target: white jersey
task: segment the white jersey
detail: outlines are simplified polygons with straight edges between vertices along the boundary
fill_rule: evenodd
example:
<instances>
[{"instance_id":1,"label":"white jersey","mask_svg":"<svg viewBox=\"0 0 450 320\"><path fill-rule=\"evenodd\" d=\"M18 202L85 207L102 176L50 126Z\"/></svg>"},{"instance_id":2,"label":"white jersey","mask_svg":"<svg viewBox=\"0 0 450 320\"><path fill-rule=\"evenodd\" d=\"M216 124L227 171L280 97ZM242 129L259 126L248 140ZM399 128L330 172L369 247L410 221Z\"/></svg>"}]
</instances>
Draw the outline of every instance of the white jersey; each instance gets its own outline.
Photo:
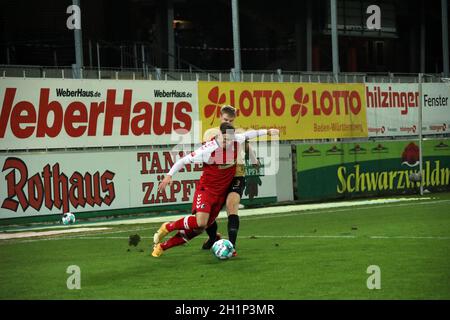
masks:
<instances>
[{"instance_id":1,"label":"white jersey","mask_svg":"<svg viewBox=\"0 0 450 320\"><path fill-rule=\"evenodd\" d=\"M212 153L220 147L216 139L214 139L207 142L203 145L201 147L180 159L173 165L168 174L168 175L173 176L177 172L183 168L186 164L193 163L210 163ZM259 136L266 135L268 130L262 129L260 130L253 130L247 131L241 134L234 134L234 141L240 144L244 142L249 139L255 138Z\"/></svg>"}]
</instances>

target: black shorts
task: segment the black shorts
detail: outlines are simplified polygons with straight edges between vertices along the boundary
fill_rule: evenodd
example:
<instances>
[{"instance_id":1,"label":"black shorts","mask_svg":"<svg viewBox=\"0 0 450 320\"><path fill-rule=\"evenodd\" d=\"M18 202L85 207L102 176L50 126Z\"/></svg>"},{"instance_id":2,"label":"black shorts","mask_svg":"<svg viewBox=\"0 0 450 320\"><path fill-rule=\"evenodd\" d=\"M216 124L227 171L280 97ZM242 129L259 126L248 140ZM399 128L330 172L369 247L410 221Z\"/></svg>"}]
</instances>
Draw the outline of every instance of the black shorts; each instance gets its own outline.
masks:
<instances>
[{"instance_id":1,"label":"black shorts","mask_svg":"<svg viewBox=\"0 0 450 320\"><path fill-rule=\"evenodd\" d=\"M245 177L243 176L237 176L235 177L234 177L228 190L228 193L235 192L237 193L242 197L243 192L245 188Z\"/></svg>"}]
</instances>

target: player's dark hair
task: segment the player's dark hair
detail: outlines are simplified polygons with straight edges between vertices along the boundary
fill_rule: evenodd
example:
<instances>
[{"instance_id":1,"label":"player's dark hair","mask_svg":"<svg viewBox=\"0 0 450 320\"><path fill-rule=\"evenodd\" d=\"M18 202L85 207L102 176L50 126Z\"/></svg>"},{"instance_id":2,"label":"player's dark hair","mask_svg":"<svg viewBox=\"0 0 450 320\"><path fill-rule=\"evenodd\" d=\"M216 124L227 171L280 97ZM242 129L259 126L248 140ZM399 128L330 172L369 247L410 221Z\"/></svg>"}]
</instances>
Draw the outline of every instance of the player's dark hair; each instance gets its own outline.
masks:
<instances>
[{"instance_id":1,"label":"player's dark hair","mask_svg":"<svg viewBox=\"0 0 450 320\"><path fill-rule=\"evenodd\" d=\"M225 134L230 133L234 134L235 130L234 126L231 124L227 122L225 122L220 125L220 130L222 134Z\"/></svg>"},{"instance_id":2,"label":"player's dark hair","mask_svg":"<svg viewBox=\"0 0 450 320\"><path fill-rule=\"evenodd\" d=\"M226 114L234 118L235 116L236 118L236 110L233 106L229 105L225 105L221 107L221 111L220 111L222 115L225 114Z\"/></svg>"}]
</instances>

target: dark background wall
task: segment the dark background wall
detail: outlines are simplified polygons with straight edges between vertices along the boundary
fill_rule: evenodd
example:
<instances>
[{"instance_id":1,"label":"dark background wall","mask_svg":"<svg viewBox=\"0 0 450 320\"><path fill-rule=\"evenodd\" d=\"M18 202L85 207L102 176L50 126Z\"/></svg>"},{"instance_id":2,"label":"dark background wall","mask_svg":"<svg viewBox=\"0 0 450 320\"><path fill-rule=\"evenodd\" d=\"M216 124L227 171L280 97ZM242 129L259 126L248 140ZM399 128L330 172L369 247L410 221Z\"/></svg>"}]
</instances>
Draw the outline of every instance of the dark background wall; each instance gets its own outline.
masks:
<instances>
[{"instance_id":1,"label":"dark background wall","mask_svg":"<svg viewBox=\"0 0 450 320\"><path fill-rule=\"evenodd\" d=\"M414 0L410 1L384 0L369 3L380 5L385 24L394 25L395 33L376 34L341 31L339 39L341 71L376 72L420 72L420 20L423 12L426 29L426 72L440 72L442 68L441 8L439 0ZM85 66L96 66L96 44L100 43L101 67L140 67L141 59L140 45L145 45L145 59L152 66L168 68L168 25L167 15L168 1L144 0L81 0L84 59ZM73 3L69 0L1 0L0 23L0 64L63 66L70 66L74 61L74 49L73 32L66 29L66 8ZM242 58L242 69L247 70L306 70L306 11L308 1L282 0L275 1L239 0ZM226 70L233 67L231 8L231 0L173 0L174 19L181 22L173 24L175 35L175 68L188 68L190 64L204 70ZM329 0L311 1L313 29L313 71L331 71L331 41L329 33ZM354 12L366 8L369 2L360 0L338 0L339 16L338 23L352 25L359 19L363 25L368 15L361 11L359 15ZM89 40L92 48L89 53Z\"/></svg>"}]
</instances>

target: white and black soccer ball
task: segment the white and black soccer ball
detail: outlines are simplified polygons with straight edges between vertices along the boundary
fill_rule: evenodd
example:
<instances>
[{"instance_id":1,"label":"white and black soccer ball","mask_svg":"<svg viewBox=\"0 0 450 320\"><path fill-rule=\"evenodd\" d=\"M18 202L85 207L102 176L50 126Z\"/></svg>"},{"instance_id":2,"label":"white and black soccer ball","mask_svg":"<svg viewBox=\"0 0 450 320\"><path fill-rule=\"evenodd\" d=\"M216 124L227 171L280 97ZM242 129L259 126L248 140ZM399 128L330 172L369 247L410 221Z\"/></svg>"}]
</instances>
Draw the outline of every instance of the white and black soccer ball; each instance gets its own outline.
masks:
<instances>
[{"instance_id":1,"label":"white and black soccer ball","mask_svg":"<svg viewBox=\"0 0 450 320\"><path fill-rule=\"evenodd\" d=\"M75 215L73 213L69 212L65 213L64 213L62 217L62 223L65 225L70 225L75 223L76 221Z\"/></svg>"},{"instance_id":2,"label":"white and black soccer ball","mask_svg":"<svg viewBox=\"0 0 450 320\"><path fill-rule=\"evenodd\" d=\"M228 259L232 257L234 251L234 247L232 243L229 240L225 239L220 239L213 244L212 249L212 250L214 254L218 259L223 260Z\"/></svg>"}]
</instances>

